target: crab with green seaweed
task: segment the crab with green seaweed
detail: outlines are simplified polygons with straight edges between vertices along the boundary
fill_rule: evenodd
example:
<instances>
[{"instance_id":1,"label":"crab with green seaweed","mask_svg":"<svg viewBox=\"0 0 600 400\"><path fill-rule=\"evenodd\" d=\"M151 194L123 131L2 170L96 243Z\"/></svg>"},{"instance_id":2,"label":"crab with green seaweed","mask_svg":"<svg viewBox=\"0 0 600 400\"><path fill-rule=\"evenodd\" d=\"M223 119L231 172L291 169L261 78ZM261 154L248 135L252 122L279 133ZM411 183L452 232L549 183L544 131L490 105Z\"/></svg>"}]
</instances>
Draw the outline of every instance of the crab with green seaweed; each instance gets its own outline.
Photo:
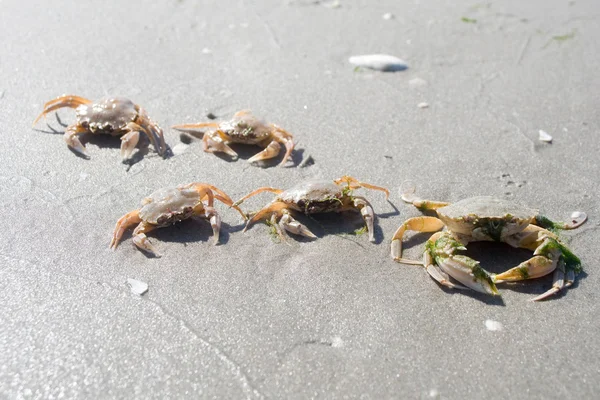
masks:
<instances>
[{"instance_id":1,"label":"crab with green seaweed","mask_svg":"<svg viewBox=\"0 0 600 400\"><path fill-rule=\"evenodd\" d=\"M308 228L293 218L292 214L293 210L307 215L331 212L340 212L350 210L355 210L360 212L365 222L371 242L375 241L373 230L375 215L372 207L365 197L353 196L353 189L364 188L382 191L386 193L386 200L389 196L389 191L385 188L366 183L349 176L345 176L334 181L320 180L311 180L302 182L287 190L278 189L270 187L263 187L255 190L236 202L233 206L237 206L247 199L262 192L271 192L277 194L274 200L256 213L247 222L244 232L255 222L266 219L269 225L275 228L280 237L284 238L287 232L311 238L317 238Z\"/></svg>"},{"instance_id":2,"label":"crab with green seaweed","mask_svg":"<svg viewBox=\"0 0 600 400\"><path fill-rule=\"evenodd\" d=\"M471 289L488 294L499 295L495 284L542 277L554 272L554 276L552 288L531 300L534 301L545 299L572 285L576 276L581 270L581 261L559 239L554 231L578 228L588 219L584 212L573 212L570 223L554 222L539 214L537 210L527 208L509 201L486 196L467 198L453 204L419 199L414 194L414 188L410 188L407 192L403 193L402 199L423 211L434 210L438 217L424 216L410 218L401 225L392 238L391 255L398 262L410 264L423 264L430 276L444 286L456 289ZM477 261L455 252L466 249L467 243L477 241L493 241L506 243L515 248L522 248L534 251L533 257L517 266L499 274L490 273L480 266ZM435 232L427 242L422 262L402 258L402 239L406 230L422 232ZM457 280L460 284L450 281L450 277ZM446 227L445 231L437 232Z\"/></svg>"}]
</instances>

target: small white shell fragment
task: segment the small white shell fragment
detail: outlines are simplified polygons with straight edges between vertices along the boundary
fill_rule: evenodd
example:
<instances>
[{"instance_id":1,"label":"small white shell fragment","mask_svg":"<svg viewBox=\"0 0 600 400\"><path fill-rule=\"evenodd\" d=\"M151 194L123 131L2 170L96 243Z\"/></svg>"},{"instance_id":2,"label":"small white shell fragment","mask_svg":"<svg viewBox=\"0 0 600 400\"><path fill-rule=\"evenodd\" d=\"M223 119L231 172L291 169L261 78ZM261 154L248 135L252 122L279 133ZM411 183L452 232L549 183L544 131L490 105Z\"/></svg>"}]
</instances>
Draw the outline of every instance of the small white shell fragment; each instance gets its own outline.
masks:
<instances>
[{"instance_id":1,"label":"small white shell fragment","mask_svg":"<svg viewBox=\"0 0 600 400\"><path fill-rule=\"evenodd\" d=\"M89 176L89 174L82 172L81 172L79 176L79 181L83 181L87 179Z\"/></svg>"},{"instance_id":2,"label":"small white shell fragment","mask_svg":"<svg viewBox=\"0 0 600 400\"><path fill-rule=\"evenodd\" d=\"M340 338L342 337L336 336L331 338L331 346L336 348L343 347L345 343L344 343L343 339Z\"/></svg>"},{"instance_id":3,"label":"small white shell fragment","mask_svg":"<svg viewBox=\"0 0 600 400\"><path fill-rule=\"evenodd\" d=\"M571 224L569 224L571 228L572 229L578 227L584 223L587 219L587 215L585 212L577 211L576 211L571 214Z\"/></svg>"},{"instance_id":4,"label":"small white shell fragment","mask_svg":"<svg viewBox=\"0 0 600 400\"><path fill-rule=\"evenodd\" d=\"M417 107L422 109L430 107L429 106L429 104L425 102L422 102L418 104Z\"/></svg>"},{"instance_id":5,"label":"small white shell fragment","mask_svg":"<svg viewBox=\"0 0 600 400\"><path fill-rule=\"evenodd\" d=\"M409 87L413 88L422 87L427 85L427 81L424 80L424 79L417 77L412 79L409 82Z\"/></svg>"},{"instance_id":6,"label":"small white shell fragment","mask_svg":"<svg viewBox=\"0 0 600 400\"><path fill-rule=\"evenodd\" d=\"M141 296L147 292L149 287L147 283L137 280L135 279L129 278L128 277L127 282L130 287L131 292L140 296Z\"/></svg>"},{"instance_id":7,"label":"small white shell fragment","mask_svg":"<svg viewBox=\"0 0 600 400\"><path fill-rule=\"evenodd\" d=\"M382 18L385 20L390 20L394 18L394 15L391 13L387 13L383 14Z\"/></svg>"},{"instance_id":8,"label":"small white shell fragment","mask_svg":"<svg viewBox=\"0 0 600 400\"><path fill-rule=\"evenodd\" d=\"M213 52L208 48L203 48L201 52L204 54L210 54Z\"/></svg>"},{"instance_id":9,"label":"small white shell fragment","mask_svg":"<svg viewBox=\"0 0 600 400\"><path fill-rule=\"evenodd\" d=\"M334 1L327 3L323 3L324 6L328 8L334 9L336 8L340 8L341 6L341 2L340 4L339 0L334 0Z\"/></svg>"},{"instance_id":10,"label":"small white shell fragment","mask_svg":"<svg viewBox=\"0 0 600 400\"><path fill-rule=\"evenodd\" d=\"M175 155L179 155L183 153L187 150L188 146L188 145L183 143L179 143L173 147L172 150L173 154Z\"/></svg>"},{"instance_id":11,"label":"small white shell fragment","mask_svg":"<svg viewBox=\"0 0 600 400\"><path fill-rule=\"evenodd\" d=\"M485 325L488 330L491 331L500 331L503 329L503 325L500 322L488 319L488 320L485 321Z\"/></svg>"},{"instance_id":12,"label":"small white shell fragment","mask_svg":"<svg viewBox=\"0 0 600 400\"><path fill-rule=\"evenodd\" d=\"M553 139L551 135L550 135L546 132L542 130L539 130L539 140L544 142L551 143Z\"/></svg>"},{"instance_id":13,"label":"small white shell fragment","mask_svg":"<svg viewBox=\"0 0 600 400\"><path fill-rule=\"evenodd\" d=\"M350 57L349 62L354 65L361 67L368 68L380 71L401 71L408 68L407 64L402 60L394 56L382 54L374 54L370 55L359 55Z\"/></svg>"}]
</instances>

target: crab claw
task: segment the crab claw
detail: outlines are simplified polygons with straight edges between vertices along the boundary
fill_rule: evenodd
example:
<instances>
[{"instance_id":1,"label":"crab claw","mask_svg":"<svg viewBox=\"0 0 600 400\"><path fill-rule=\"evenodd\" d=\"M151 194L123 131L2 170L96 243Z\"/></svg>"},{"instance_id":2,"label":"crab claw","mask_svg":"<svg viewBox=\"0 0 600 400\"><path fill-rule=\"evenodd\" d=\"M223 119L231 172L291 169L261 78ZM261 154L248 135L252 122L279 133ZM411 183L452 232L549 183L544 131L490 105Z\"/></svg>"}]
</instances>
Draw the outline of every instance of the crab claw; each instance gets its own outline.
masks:
<instances>
[{"instance_id":1,"label":"crab claw","mask_svg":"<svg viewBox=\"0 0 600 400\"><path fill-rule=\"evenodd\" d=\"M144 233L140 233L133 236L132 239L133 242L139 249L144 251L156 258L160 258L161 255L148 239Z\"/></svg>"},{"instance_id":2,"label":"crab claw","mask_svg":"<svg viewBox=\"0 0 600 400\"><path fill-rule=\"evenodd\" d=\"M120 153L123 160L126 160L130 158L139 140L140 134L139 136L139 131L131 131L125 135L121 136L121 142L122 140L121 146Z\"/></svg>"},{"instance_id":3,"label":"crab claw","mask_svg":"<svg viewBox=\"0 0 600 400\"><path fill-rule=\"evenodd\" d=\"M547 234L543 234L538 239L539 246L535 250L533 257L517 266L502 273L494 276L495 283L500 283L506 281L517 281L535 278L547 275L554 271L554 279L552 288L540 295L532 299L532 301L537 301L545 299L572 285L575 279L576 274L581 271L581 261L563 244L559 242L556 238L549 236L551 233L547 232Z\"/></svg>"},{"instance_id":4,"label":"crab claw","mask_svg":"<svg viewBox=\"0 0 600 400\"><path fill-rule=\"evenodd\" d=\"M425 261L431 265L437 265L441 271L463 284L465 286L479 292L494 295L499 295L494 280L494 276L480 266L479 262L463 255L459 255L453 254L457 251L466 250L463 244L446 231L441 233L436 233L428 240Z\"/></svg>"},{"instance_id":5,"label":"crab claw","mask_svg":"<svg viewBox=\"0 0 600 400\"><path fill-rule=\"evenodd\" d=\"M81 155L85 157L89 157L85 147L83 145L77 136L85 131L82 127L74 125L67 127L63 137L66 143L72 150Z\"/></svg>"},{"instance_id":6,"label":"crab claw","mask_svg":"<svg viewBox=\"0 0 600 400\"><path fill-rule=\"evenodd\" d=\"M492 275L480 266L478 262L466 256L460 255L455 255L438 261L439 268L467 287L479 292L494 295L500 295L494 282Z\"/></svg>"},{"instance_id":7,"label":"crab claw","mask_svg":"<svg viewBox=\"0 0 600 400\"><path fill-rule=\"evenodd\" d=\"M310 238L317 238L317 236L312 233L308 228L296 220L288 213L284 212L282 217L279 222L279 226L287 231L292 233Z\"/></svg>"}]
</instances>

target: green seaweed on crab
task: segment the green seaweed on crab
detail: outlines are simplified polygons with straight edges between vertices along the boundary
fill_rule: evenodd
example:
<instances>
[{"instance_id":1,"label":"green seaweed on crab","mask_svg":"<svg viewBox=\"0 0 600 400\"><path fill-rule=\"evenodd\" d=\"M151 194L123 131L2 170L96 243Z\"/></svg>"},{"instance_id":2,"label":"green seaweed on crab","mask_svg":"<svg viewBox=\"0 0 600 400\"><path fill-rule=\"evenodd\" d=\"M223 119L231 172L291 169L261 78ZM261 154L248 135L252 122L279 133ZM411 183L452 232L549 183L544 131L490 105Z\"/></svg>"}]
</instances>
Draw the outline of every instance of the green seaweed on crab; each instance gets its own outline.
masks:
<instances>
[{"instance_id":1,"label":"green seaweed on crab","mask_svg":"<svg viewBox=\"0 0 600 400\"><path fill-rule=\"evenodd\" d=\"M269 235L271 239L273 242L278 244L282 242L282 238L280 233L275 223L268 219L267 219L263 221L265 222L265 223L269 228Z\"/></svg>"},{"instance_id":2,"label":"green seaweed on crab","mask_svg":"<svg viewBox=\"0 0 600 400\"><path fill-rule=\"evenodd\" d=\"M581 262L579 258L569 249L566 246L556 239L548 237L545 241L535 252L536 256L538 254L547 257L553 253L554 251L558 251L560 254L560 259L564 264L565 272L571 270L575 272L575 274L579 274L582 270Z\"/></svg>"},{"instance_id":3,"label":"green seaweed on crab","mask_svg":"<svg viewBox=\"0 0 600 400\"><path fill-rule=\"evenodd\" d=\"M478 226L487 236L498 242L502 241L502 234L505 228L507 223L507 219L495 219L493 220L488 220L482 221ZM508 214L507 217L511 217Z\"/></svg>"},{"instance_id":4,"label":"green seaweed on crab","mask_svg":"<svg viewBox=\"0 0 600 400\"><path fill-rule=\"evenodd\" d=\"M496 287L493 276L488 271L481 267L479 262L467 256L454 254L455 251L463 251L467 249L463 244L448 234L444 234L434 242L428 241L426 244L426 249L439 267L450 259L453 261L452 268L459 268L462 273L472 277L473 281L479 283L479 287L491 294L500 295ZM476 290L482 291L464 281L460 281L464 284Z\"/></svg>"}]
</instances>

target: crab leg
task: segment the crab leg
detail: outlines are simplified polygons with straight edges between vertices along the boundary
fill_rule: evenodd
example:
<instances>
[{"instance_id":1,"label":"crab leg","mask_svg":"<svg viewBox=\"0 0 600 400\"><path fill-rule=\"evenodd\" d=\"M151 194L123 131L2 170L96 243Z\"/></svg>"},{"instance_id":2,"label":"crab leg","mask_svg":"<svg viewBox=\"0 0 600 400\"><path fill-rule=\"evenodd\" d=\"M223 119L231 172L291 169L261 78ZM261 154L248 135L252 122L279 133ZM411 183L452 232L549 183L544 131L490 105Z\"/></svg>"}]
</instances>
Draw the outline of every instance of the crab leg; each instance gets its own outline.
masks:
<instances>
[{"instance_id":1,"label":"crab leg","mask_svg":"<svg viewBox=\"0 0 600 400\"><path fill-rule=\"evenodd\" d=\"M116 248L124 232L130 227L141 222L141 218L139 216L139 210L135 210L126 214L117 221L109 248L117 249Z\"/></svg>"},{"instance_id":2,"label":"crab leg","mask_svg":"<svg viewBox=\"0 0 600 400\"><path fill-rule=\"evenodd\" d=\"M140 222L140 224L134 229L132 240L135 245L140 249L147 252L155 257L160 257L160 254L156 250L156 249L147 238L146 233L156 229L158 227L144 222Z\"/></svg>"},{"instance_id":3,"label":"crab leg","mask_svg":"<svg viewBox=\"0 0 600 400\"><path fill-rule=\"evenodd\" d=\"M83 104L88 104L92 101L79 96L69 95L64 95L45 103L43 112L34 120L33 125L34 127L40 119L45 116L49 113L55 110L65 107L76 108Z\"/></svg>"},{"instance_id":4,"label":"crab leg","mask_svg":"<svg viewBox=\"0 0 600 400\"><path fill-rule=\"evenodd\" d=\"M275 125L272 126L275 128L274 136L277 141L282 144L286 147L286 151L284 156L282 160L278 166L283 166L287 161L290 157L293 150L294 150L295 144L293 141L293 137L290 133L283 129Z\"/></svg>"},{"instance_id":5,"label":"crab leg","mask_svg":"<svg viewBox=\"0 0 600 400\"><path fill-rule=\"evenodd\" d=\"M269 221L269 225L273 227L283 242L288 236L285 230L278 222L278 214L276 213L272 213Z\"/></svg>"},{"instance_id":6,"label":"crab leg","mask_svg":"<svg viewBox=\"0 0 600 400\"><path fill-rule=\"evenodd\" d=\"M159 125L152 121L148 116L145 110L138 106L138 125L141 129L141 132L144 132L148 137L158 154L162 156L166 150L166 144L164 139L163 132Z\"/></svg>"},{"instance_id":7,"label":"crab leg","mask_svg":"<svg viewBox=\"0 0 600 400\"><path fill-rule=\"evenodd\" d=\"M423 211L432 210L436 210L443 207L447 206L451 203L436 201L420 199L416 199L407 202L413 204L416 208Z\"/></svg>"},{"instance_id":8,"label":"crab leg","mask_svg":"<svg viewBox=\"0 0 600 400\"><path fill-rule=\"evenodd\" d=\"M391 255L393 259L401 263L414 264L419 262L401 258L402 252L402 241L404 234L407 230L421 232L433 232L441 230L444 226L443 222L439 218L424 216L407 219L400 227L399 227L392 238L391 247Z\"/></svg>"},{"instance_id":9,"label":"crab leg","mask_svg":"<svg viewBox=\"0 0 600 400\"><path fill-rule=\"evenodd\" d=\"M386 201L389 197L389 190L383 187L378 186L374 185L364 182L362 182L353 177L347 175L337 179L333 182L337 184L346 183L352 189L357 189L361 187L369 189L383 191L386 195Z\"/></svg>"},{"instance_id":10,"label":"crab leg","mask_svg":"<svg viewBox=\"0 0 600 400\"><path fill-rule=\"evenodd\" d=\"M88 158L88 155L85 148L77 136L80 134L87 132L84 128L78 125L73 124L68 126L63 136L64 139L68 146L78 153Z\"/></svg>"},{"instance_id":11,"label":"crab leg","mask_svg":"<svg viewBox=\"0 0 600 400\"><path fill-rule=\"evenodd\" d=\"M352 204L346 207L342 208L342 210L349 209L359 210L367 227L367 230L369 234L369 240L373 242L375 241L374 232L374 223L375 215L372 207L366 199L362 197L354 197Z\"/></svg>"},{"instance_id":12,"label":"crab leg","mask_svg":"<svg viewBox=\"0 0 600 400\"><path fill-rule=\"evenodd\" d=\"M203 147L205 152L215 153L216 152L223 152L233 157L238 157L238 154L226 144L226 138L223 132L218 129L220 123L212 122L204 122L206 123L185 124L175 125L171 127L181 131L198 131L204 128L214 128L214 132L206 132L203 136Z\"/></svg>"},{"instance_id":13,"label":"crab leg","mask_svg":"<svg viewBox=\"0 0 600 400\"><path fill-rule=\"evenodd\" d=\"M574 282L575 278L575 274L574 270L568 270L565 279L565 275L560 266L555 271L553 279L553 285L551 289L540 295L530 300L533 301L539 301L547 298L557 293L564 288L570 287Z\"/></svg>"},{"instance_id":14,"label":"crab leg","mask_svg":"<svg viewBox=\"0 0 600 400\"><path fill-rule=\"evenodd\" d=\"M213 122L206 122L206 123L184 124L176 125L172 126L172 128L177 130L184 131L196 131L201 130L204 128L217 128L219 127L219 123Z\"/></svg>"},{"instance_id":15,"label":"crab leg","mask_svg":"<svg viewBox=\"0 0 600 400\"><path fill-rule=\"evenodd\" d=\"M273 140L268 144L266 148L249 159L248 160L249 163L270 159L276 157L279 153L281 149L280 145L277 141Z\"/></svg>"},{"instance_id":16,"label":"crab leg","mask_svg":"<svg viewBox=\"0 0 600 400\"><path fill-rule=\"evenodd\" d=\"M255 195L266 191L278 194L282 193L283 191L282 189L278 189L270 187L261 187L248 194L242 198L236 201L233 205L236 206L240 204L247 199Z\"/></svg>"},{"instance_id":17,"label":"crab leg","mask_svg":"<svg viewBox=\"0 0 600 400\"><path fill-rule=\"evenodd\" d=\"M270 214L274 213L278 215L282 214L283 210L287 209L287 204L279 201L274 201L276 202L271 203L260 210L250 219L248 220L244 229L244 232L249 229L252 224L264 218Z\"/></svg>"},{"instance_id":18,"label":"crab leg","mask_svg":"<svg viewBox=\"0 0 600 400\"><path fill-rule=\"evenodd\" d=\"M443 207L447 206L451 203L436 201L429 200L425 200L418 198L415 194L415 188L412 184L405 188L401 196L402 200L407 203L412 204L418 209L423 211L430 210L436 210Z\"/></svg>"},{"instance_id":19,"label":"crab leg","mask_svg":"<svg viewBox=\"0 0 600 400\"><path fill-rule=\"evenodd\" d=\"M233 204L233 200L224 192L216 187L212 185L203 183L193 183L182 186L184 188L194 188L198 192L201 199L208 198L208 205L212 207L214 202L213 198L217 199L226 205L235 209L241 214L245 221L247 217L239 207L235 204ZM211 191L210 195L206 192Z\"/></svg>"},{"instance_id":20,"label":"crab leg","mask_svg":"<svg viewBox=\"0 0 600 400\"><path fill-rule=\"evenodd\" d=\"M587 214L583 212L576 212L572 213L571 217L571 221L567 223L559 222L554 222L547 218L543 216L539 215L535 217L535 224L544 228L550 228L566 230L576 229L587 221Z\"/></svg>"}]
</instances>

